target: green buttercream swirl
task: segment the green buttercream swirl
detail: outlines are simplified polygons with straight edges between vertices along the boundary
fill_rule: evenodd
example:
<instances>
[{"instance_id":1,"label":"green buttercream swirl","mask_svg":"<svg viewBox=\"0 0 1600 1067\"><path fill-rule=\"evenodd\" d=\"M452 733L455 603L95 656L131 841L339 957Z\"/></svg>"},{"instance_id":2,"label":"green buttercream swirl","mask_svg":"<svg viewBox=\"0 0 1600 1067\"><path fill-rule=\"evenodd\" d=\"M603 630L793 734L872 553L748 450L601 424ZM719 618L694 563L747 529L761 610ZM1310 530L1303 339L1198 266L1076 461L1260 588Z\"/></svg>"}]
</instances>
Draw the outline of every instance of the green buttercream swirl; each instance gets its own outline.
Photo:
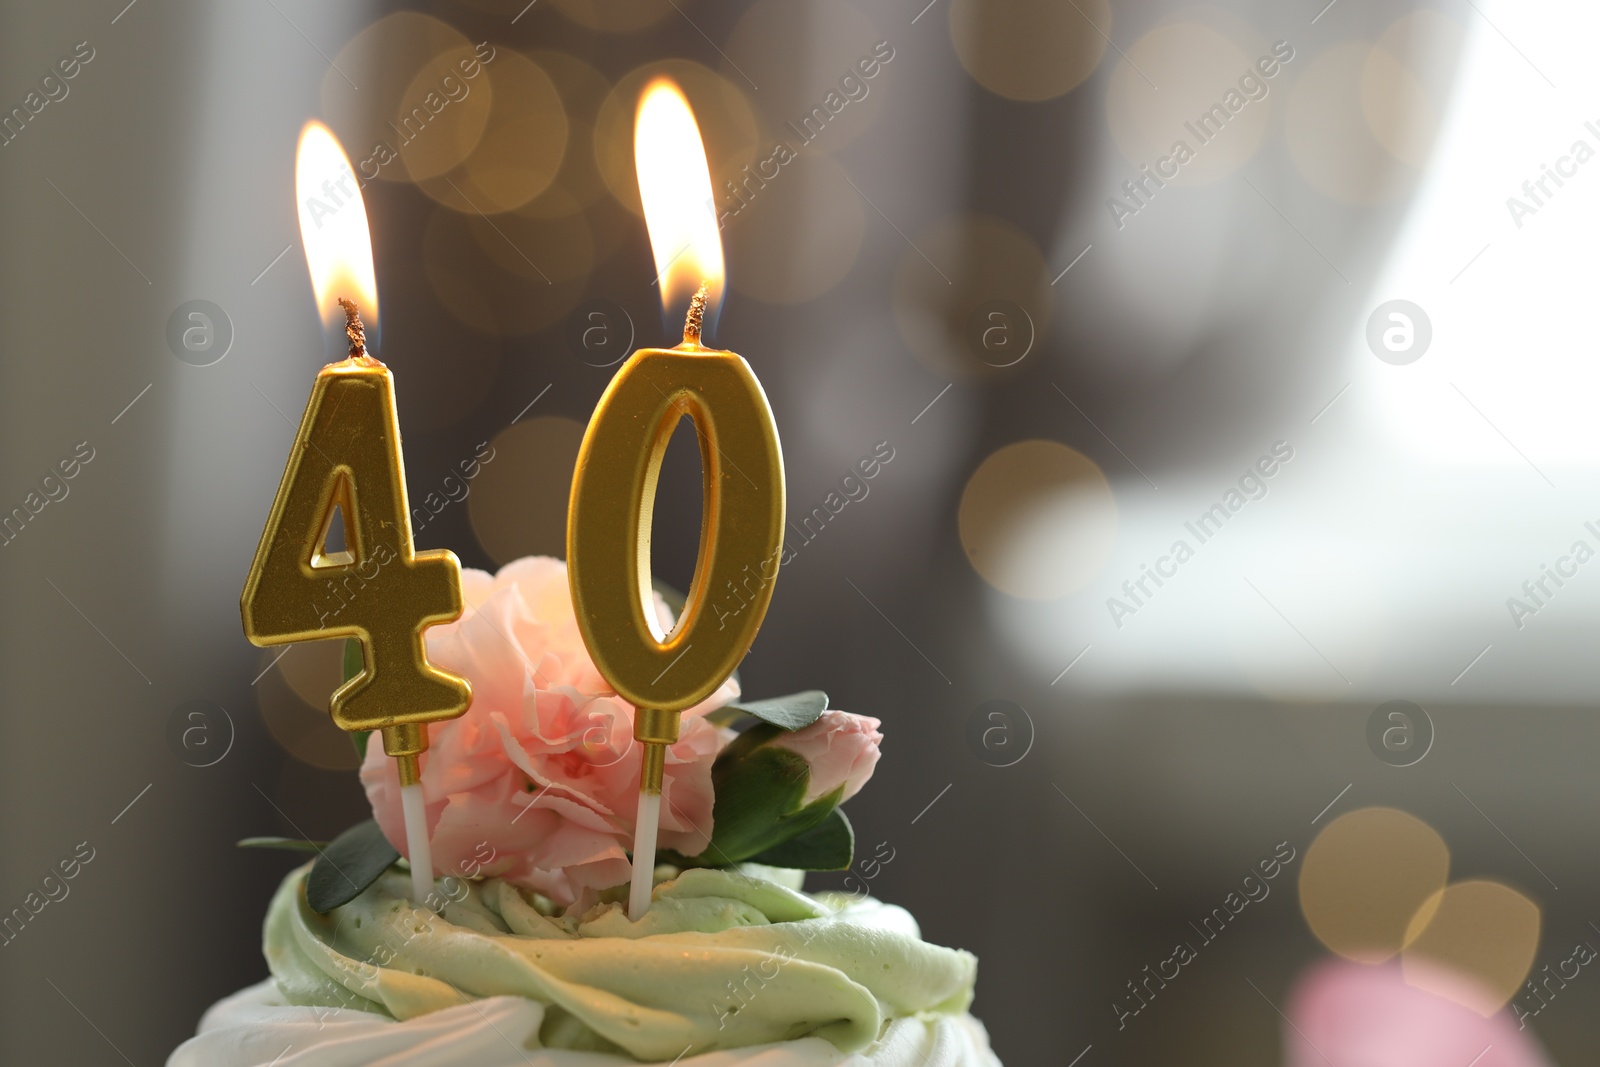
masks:
<instances>
[{"instance_id":1,"label":"green buttercream swirl","mask_svg":"<svg viewBox=\"0 0 1600 1067\"><path fill-rule=\"evenodd\" d=\"M908 912L876 901L833 894L809 896L759 877L733 871L692 869L656 886L651 910L640 923L629 922L618 903L603 903L576 917L550 914L517 888L498 879L458 884L456 898L437 915L410 903L407 876L392 869L352 902L324 916L310 910L303 891L307 867L291 872L276 893L265 923L265 958L285 997L293 1004L360 1009L403 1020L479 998L503 995L524 996L547 1007L539 1038L544 1047L621 1052L646 1061L818 1035L849 1053L871 1045L892 1017L964 1013L972 998L977 959L968 952L926 944Z\"/></svg>"}]
</instances>

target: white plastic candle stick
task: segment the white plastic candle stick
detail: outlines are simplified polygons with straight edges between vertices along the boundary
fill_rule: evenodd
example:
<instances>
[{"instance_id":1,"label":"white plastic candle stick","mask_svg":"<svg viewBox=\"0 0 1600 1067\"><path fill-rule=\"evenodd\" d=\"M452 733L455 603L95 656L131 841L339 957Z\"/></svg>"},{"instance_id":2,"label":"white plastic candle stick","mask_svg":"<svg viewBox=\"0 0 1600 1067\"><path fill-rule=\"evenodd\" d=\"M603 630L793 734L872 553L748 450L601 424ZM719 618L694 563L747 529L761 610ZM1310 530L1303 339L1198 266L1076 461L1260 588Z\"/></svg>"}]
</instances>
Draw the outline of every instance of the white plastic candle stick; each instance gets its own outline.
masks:
<instances>
[{"instance_id":1,"label":"white plastic candle stick","mask_svg":"<svg viewBox=\"0 0 1600 1067\"><path fill-rule=\"evenodd\" d=\"M412 899L418 906L429 906L428 901L433 892L433 870L430 844L427 831L422 787L420 783L401 787L401 794L412 883Z\"/></svg>"},{"instance_id":2,"label":"white plastic candle stick","mask_svg":"<svg viewBox=\"0 0 1600 1067\"><path fill-rule=\"evenodd\" d=\"M640 791L633 851L633 862L628 914L631 921L637 921L644 917L650 905L657 840L661 798L659 793Z\"/></svg>"}]
</instances>

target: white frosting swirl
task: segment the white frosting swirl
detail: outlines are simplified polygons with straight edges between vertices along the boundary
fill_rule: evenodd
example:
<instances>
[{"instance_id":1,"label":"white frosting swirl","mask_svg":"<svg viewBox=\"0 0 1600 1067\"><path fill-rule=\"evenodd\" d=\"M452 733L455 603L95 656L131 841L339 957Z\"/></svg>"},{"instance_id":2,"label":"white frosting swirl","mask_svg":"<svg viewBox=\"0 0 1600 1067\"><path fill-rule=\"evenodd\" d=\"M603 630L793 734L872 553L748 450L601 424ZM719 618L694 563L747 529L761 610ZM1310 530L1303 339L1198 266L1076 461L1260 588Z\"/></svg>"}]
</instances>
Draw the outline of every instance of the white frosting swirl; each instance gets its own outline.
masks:
<instances>
[{"instance_id":1,"label":"white frosting swirl","mask_svg":"<svg viewBox=\"0 0 1600 1067\"><path fill-rule=\"evenodd\" d=\"M613 1054L540 1048L537 1037L546 1013L543 1004L520 997L491 997L399 1022L371 1012L287 1005L271 978L218 1002L203 1017L198 1034L177 1048L166 1067L638 1067L639 1061ZM677 1061L677 1067L1000 1067L981 1023L968 1014L895 1019L877 1041L861 1051L846 1054L824 1039L813 1037L689 1056Z\"/></svg>"}]
</instances>

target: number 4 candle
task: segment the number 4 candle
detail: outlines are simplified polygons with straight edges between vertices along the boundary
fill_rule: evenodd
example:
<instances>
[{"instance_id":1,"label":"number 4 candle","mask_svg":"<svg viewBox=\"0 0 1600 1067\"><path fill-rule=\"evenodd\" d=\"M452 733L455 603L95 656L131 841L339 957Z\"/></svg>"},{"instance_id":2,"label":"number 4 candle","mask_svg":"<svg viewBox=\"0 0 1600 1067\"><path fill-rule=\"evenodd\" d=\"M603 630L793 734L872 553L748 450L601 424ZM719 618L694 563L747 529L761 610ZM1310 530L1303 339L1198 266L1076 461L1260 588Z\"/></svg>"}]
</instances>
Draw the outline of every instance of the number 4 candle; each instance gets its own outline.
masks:
<instances>
[{"instance_id":1,"label":"number 4 candle","mask_svg":"<svg viewBox=\"0 0 1600 1067\"><path fill-rule=\"evenodd\" d=\"M367 219L348 161L330 130L313 121L301 133L295 178L303 241L323 322L329 329L344 319L350 357L324 367L318 374L243 592L241 606L245 635L256 645L354 637L362 644L364 669L332 694L329 710L336 725L347 731L380 731L385 753L398 761L414 901L424 903L432 890L432 868L417 759L427 748L426 723L459 717L471 701L469 682L429 663L423 641L423 629L461 616L460 563L448 550L414 552L392 375L386 366L368 354L356 297L376 316L376 289ZM336 510L343 520L344 548L330 552L327 541Z\"/></svg>"},{"instance_id":2,"label":"number 4 candle","mask_svg":"<svg viewBox=\"0 0 1600 1067\"><path fill-rule=\"evenodd\" d=\"M635 157L647 225L666 306L693 294L682 344L674 349L639 349L623 364L603 395L589 424L576 464L568 522L569 580L583 639L597 667L617 693L637 707L633 737L643 745L640 798L635 832L629 914L636 921L649 907L667 747L677 740L680 713L706 699L726 680L750 648L770 601L773 584L764 574L781 550L785 500L783 467L775 423L761 386L741 356L700 345L705 307L722 291L723 265L709 174L697 126L686 99L672 82L658 78L642 94L635 129ZM652 508L661 462L674 428L684 414L695 422L703 474L702 517L697 565L685 608L671 633L662 633L654 613L650 573ZM745 603L737 613L711 611L711 602L730 589ZM751 572L762 576L752 589Z\"/></svg>"}]
</instances>

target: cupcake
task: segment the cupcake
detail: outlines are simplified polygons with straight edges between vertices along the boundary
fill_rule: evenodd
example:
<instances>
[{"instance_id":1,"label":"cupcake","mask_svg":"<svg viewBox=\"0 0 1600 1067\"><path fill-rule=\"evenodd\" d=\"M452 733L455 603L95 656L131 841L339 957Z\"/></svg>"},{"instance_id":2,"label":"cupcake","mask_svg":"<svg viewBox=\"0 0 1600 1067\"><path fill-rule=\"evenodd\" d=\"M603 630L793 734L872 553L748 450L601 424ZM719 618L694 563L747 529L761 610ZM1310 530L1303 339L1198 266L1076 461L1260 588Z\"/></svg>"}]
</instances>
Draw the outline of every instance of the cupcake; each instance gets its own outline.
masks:
<instances>
[{"instance_id":1,"label":"cupcake","mask_svg":"<svg viewBox=\"0 0 1600 1067\"><path fill-rule=\"evenodd\" d=\"M350 831L284 879L269 908L263 935L269 978L215 1004L167 1067L425 1067L607 1067L641 1063L710 1067L737 1064L998 1067L982 1025L969 1014L978 963L970 952L926 944L909 912L868 896L867 883L895 854L887 841L857 862L853 832L840 807L870 778L882 738L877 720L828 708L820 692L742 704L735 681L684 715L679 741L668 751L652 904L637 922L624 910L641 754L632 739L633 708L610 692L582 645L561 561L531 557L492 574L463 571L463 618L427 632L429 659L473 683L473 706L459 719L432 726L421 775L438 879L428 901L411 900L396 771L373 745L361 773L376 821ZM850 870L845 891L805 894L804 870ZM667 628L674 616L659 597L655 608Z\"/></svg>"}]
</instances>

